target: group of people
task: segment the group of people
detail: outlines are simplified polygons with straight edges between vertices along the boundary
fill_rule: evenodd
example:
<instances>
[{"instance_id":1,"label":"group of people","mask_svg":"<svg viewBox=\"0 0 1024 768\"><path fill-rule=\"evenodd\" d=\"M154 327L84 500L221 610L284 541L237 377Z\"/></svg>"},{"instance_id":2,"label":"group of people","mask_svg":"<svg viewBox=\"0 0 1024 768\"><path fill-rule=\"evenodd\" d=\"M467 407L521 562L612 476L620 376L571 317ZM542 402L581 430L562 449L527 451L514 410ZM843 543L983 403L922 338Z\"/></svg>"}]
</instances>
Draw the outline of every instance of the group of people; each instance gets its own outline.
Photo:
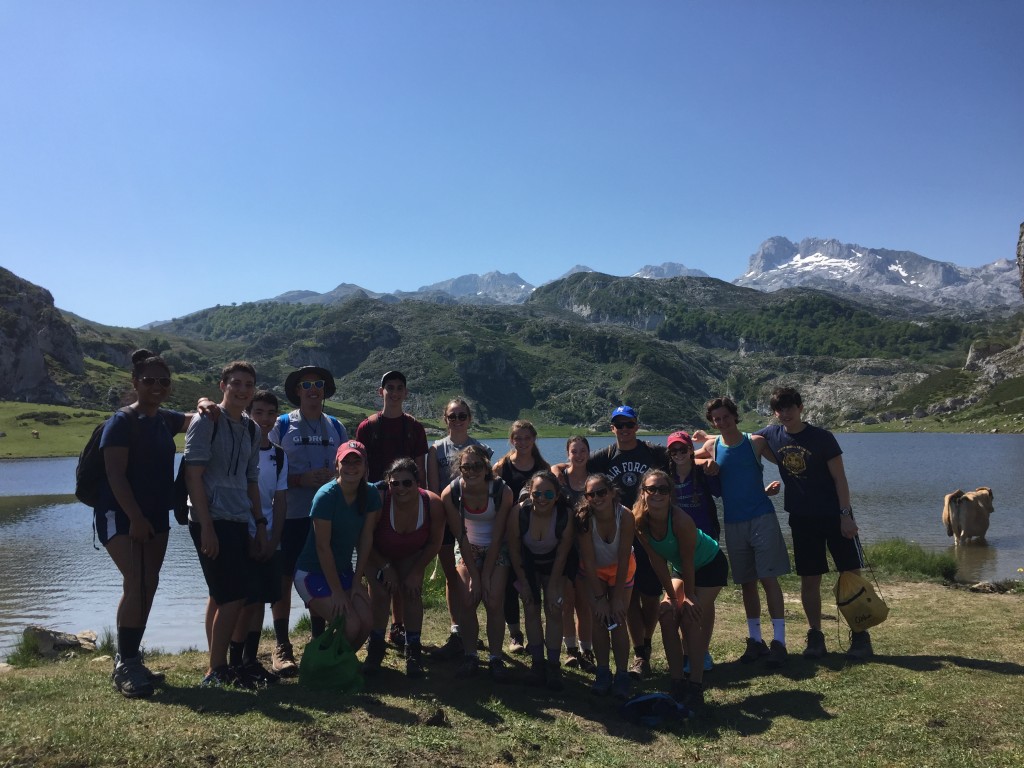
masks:
<instances>
[{"instance_id":1,"label":"group of people","mask_svg":"<svg viewBox=\"0 0 1024 768\"><path fill-rule=\"evenodd\" d=\"M585 436L568 438L565 460L553 466L541 457L532 423L518 420L510 427L510 450L494 462L491 449L469 435L473 413L467 400L456 396L443 408L447 434L429 445L423 425L404 410L408 382L400 371L388 371L380 380L381 410L361 422L351 440L343 423L323 411L337 386L329 370L307 365L287 375L283 391L295 410L282 414L274 392L257 389L253 366L236 360L221 371L221 403L201 399L194 415L161 408L172 386L169 366L144 349L133 356L132 381L137 400L108 420L100 442L108 478L94 513L97 533L123 577L113 684L127 698L150 696L159 677L145 666L140 649L167 544L173 483L174 433L185 432L183 470L190 503L188 526L210 594L205 618L210 662L202 684L253 688L299 672L288 634L292 587L309 610L314 638L339 617L351 645L366 648L362 671L370 676L380 669L391 646L402 649L408 677L424 676L423 589L427 569L435 558L445 577L450 630L446 641L427 654L430 663L456 662L456 677L480 674L478 605L485 604L486 672L495 682L509 679L503 649L529 656L531 683L559 691L563 664L593 673L592 691L628 699L634 681L650 674L652 638L659 626L674 697L692 709L701 708L717 597L730 577L741 586L749 636L740 662L782 667L788 658L782 589L777 579L790 571L789 557L772 501L781 484L763 485L762 459L779 464L808 629L804 657L825 655L820 588L830 552L837 571L856 571L862 566L841 451L832 433L802 421L803 400L793 388L775 389L770 404L778 422L749 436L738 429L738 407L726 396L709 401L705 417L718 434L672 432L664 446L637 439L638 414L625 404L610 413L614 444L592 454ZM270 604L276 641L268 670L257 657L266 604ZM862 661L872 654L869 635L853 633L848 657ZM763 639L759 583L773 624L771 644ZM724 525L719 522L716 498L722 499ZM723 530L728 558L719 545Z\"/></svg>"}]
</instances>

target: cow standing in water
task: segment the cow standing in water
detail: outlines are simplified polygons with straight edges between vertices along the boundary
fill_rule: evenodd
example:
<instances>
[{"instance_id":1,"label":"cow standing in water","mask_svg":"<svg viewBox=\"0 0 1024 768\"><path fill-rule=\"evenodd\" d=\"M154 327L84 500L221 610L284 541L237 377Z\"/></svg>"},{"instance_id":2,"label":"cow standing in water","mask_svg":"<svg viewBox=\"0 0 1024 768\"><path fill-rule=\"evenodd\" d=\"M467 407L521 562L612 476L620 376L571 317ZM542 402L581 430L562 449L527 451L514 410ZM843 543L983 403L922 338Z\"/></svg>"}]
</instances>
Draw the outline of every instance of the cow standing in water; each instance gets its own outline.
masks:
<instances>
[{"instance_id":1,"label":"cow standing in water","mask_svg":"<svg viewBox=\"0 0 1024 768\"><path fill-rule=\"evenodd\" d=\"M993 511L993 503L994 495L989 487L979 487L975 491L966 493L959 489L945 496L945 501L942 519L948 536L952 536L957 547L968 539L973 538L984 541L989 525L989 518Z\"/></svg>"}]
</instances>

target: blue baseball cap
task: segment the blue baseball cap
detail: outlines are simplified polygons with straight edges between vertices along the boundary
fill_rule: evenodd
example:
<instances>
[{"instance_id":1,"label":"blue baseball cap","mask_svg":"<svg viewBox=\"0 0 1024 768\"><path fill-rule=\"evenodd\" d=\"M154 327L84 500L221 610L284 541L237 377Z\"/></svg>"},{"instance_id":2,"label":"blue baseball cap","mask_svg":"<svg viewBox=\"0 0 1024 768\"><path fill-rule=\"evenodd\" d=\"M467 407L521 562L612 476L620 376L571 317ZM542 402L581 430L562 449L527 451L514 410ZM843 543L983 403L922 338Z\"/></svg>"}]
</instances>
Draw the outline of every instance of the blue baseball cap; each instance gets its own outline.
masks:
<instances>
[{"instance_id":1,"label":"blue baseball cap","mask_svg":"<svg viewBox=\"0 0 1024 768\"><path fill-rule=\"evenodd\" d=\"M638 420L636 412L631 406L625 405L621 405L614 409L611 415L611 421L618 417L626 417L634 420Z\"/></svg>"}]
</instances>

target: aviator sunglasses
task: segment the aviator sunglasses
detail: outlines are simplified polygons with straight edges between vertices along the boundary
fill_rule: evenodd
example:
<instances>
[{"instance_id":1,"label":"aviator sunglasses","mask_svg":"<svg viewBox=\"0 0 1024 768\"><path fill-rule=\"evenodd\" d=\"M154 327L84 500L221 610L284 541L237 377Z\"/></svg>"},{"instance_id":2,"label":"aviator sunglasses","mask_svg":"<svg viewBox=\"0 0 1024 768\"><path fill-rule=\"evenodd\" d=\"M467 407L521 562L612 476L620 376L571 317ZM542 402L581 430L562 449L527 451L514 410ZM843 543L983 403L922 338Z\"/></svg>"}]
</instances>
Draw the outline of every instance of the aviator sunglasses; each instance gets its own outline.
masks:
<instances>
[{"instance_id":1,"label":"aviator sunglasses","mask_svg":"<svg viewBox=\"0 0 1024 768\"><path fill-rule=\"evenodd\" d=\"M299 383L303 390L309 390L315 387L317 389L323 389L325 385L325 380L318 380L312 381L306 380Z\"/></svg>"}]
</instances>

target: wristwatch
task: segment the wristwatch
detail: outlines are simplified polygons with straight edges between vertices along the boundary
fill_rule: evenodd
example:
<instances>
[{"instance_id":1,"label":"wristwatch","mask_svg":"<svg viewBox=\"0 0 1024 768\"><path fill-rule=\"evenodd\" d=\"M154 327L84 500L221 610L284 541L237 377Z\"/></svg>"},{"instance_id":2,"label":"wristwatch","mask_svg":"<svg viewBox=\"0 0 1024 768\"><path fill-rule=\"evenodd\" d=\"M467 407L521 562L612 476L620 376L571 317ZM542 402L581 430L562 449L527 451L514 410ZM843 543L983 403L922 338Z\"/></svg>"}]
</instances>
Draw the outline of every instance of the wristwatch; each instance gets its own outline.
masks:
<instances>
[{"instance_id":1,"label":"wristwatch","mask_svg":"<svg viewBox=\"0 0 1024 768\"><path fill-rule=\"evenodd\" d=\"M840 510L840 516L852 516L852 506L848 506Z\"/></svg>"}]
</instances>

